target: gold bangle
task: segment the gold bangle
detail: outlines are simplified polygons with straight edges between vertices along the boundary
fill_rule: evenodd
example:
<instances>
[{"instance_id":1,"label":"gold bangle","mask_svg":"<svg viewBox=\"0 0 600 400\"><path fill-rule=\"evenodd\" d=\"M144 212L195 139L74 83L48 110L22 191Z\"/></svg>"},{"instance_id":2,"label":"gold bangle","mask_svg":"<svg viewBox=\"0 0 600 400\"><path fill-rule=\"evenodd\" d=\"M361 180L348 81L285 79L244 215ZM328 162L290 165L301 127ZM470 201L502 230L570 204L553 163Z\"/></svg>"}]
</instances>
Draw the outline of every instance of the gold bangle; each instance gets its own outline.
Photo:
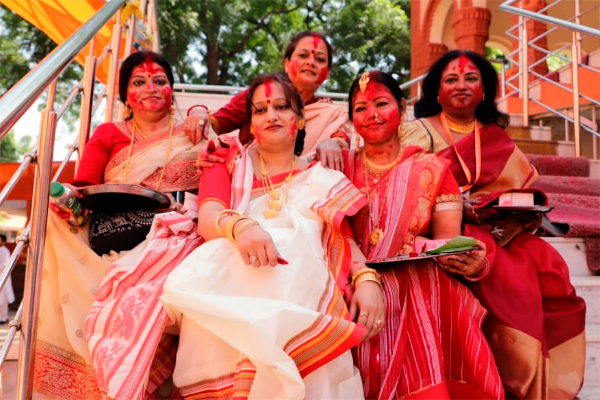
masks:
<instances>
[{"instance_id":1,"label":"gold bangle","mask_svg":"<svg viewBox=\"0 0 600 400\"><path fill-rule=\"evenodd\" d=\"M219 235L224 236L225 236L220 226L220 221L223 216L223 214L235 215L239 215L239 212L236 211L231 209L225 209L218 213L216 220L216 230Z\"/></svg>"},{"instance_id":2,"label":"gold bangle","mask_svg":"<svg viewBox=\"0 0 600 400\"><path fill-rule=\"evenodd\" d=\"M235 241L237 238L242 230L248 226L255 224L258 225L258 222L253 220L249 218L250 220L241 225L236 234L235 232L233 236ZM235 226L234 229L235 231Z\"/></svg>"},{"instance_id":3,"label":"gold bangle","mask_svg":"<svg viewBox=\"0 0 600 400\"><path fill-rule=\"evenodd\" d=\"M360 270L353 274L351 282L351 284L354 288L356 279L364 274L369 273L371 273L380 279L379 273L374 269L366 267Z\"/></svg>"},{"instance_id":4,"label":"gold bangle","mask_svg":"<svg viewBox=\"0 0 600 400\"><path fill-rule=\"evenodd\" d=\"M370 274L363 274L355 283L355 289L362 283L368 281L372 281L379 285L381 289L382 288L382 284L381 279L377 276Z\"/></svg>"},{"instance_id":5,"label":"gold bangle","mask_svg":"<svg viewBox=\"0 0 600 400\"><path fill-rule=\"evenodd\" d=\"M225 236L234 243L235 243L235 239L233 235L233 228L236 223L242 220L249 219L250 219L250 217L243 215L238 215L230 220L227 224L225 232Z\"/></svg>"}]
</instances>

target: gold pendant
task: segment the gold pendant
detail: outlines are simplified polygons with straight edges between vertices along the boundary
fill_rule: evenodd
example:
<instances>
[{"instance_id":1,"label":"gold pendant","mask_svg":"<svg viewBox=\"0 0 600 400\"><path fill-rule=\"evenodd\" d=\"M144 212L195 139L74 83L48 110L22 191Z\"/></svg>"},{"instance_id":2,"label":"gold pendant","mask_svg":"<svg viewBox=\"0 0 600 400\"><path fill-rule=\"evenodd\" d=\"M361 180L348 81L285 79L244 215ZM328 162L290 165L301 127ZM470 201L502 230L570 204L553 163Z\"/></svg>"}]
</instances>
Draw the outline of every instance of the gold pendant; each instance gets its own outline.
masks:
<instances>
[{"instance_id":1,"label":"gold pendant","mask_svg":"<svg viewBox=\"0 0 600 400\"><path fill-rule=\"evenodd\" d=\"M384 233L380 228L376 228L376 229L372 231L369 235L368 239L370 244L373 246L377 245L379 242L383 237Z\"/></svg>"},{"instance_id":2,"label":"gold pendant","mask_svg":"<svg viewBox=\"0 0 600 400\"><path fill-rule=\"evenodd\" d=\"M266 219L272 219L277 217L279 213L277 212L279 211L272 210L271 209L263 211L263 215L264 215Z\"/></svg>"},{"instance_id":3,"label":"gold pendant","mask_svg":"<svg viewBox=\"0 0 600 400\"><path fill-rule=\"evenodd\" d=\"M269 195L272 199L277 200L279 200L281 196L281 193L276 191L277 190L271 190L269 191Z\"/></svg>"},{"instance_id":4,"label":"gold pendant","mask_svg":"<svg viewBox=\"0 0 600 400\"><path fill-rule=\"evenodd\" d=\"M269 208L276 211L280 211L282 208L282 206L280 202L272 199L269 199L267 203Z\"/></svg>"}]
</instances>

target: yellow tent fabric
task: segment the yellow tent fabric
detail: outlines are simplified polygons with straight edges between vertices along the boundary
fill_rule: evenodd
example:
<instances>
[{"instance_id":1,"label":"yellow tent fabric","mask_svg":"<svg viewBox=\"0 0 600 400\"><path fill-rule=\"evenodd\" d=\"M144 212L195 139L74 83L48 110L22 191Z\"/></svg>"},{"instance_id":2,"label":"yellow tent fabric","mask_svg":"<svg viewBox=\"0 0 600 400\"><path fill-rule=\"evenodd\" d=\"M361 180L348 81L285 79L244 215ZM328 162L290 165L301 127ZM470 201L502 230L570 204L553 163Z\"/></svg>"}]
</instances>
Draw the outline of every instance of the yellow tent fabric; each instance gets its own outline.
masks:
<instances>
[{"instance_id":1,"label":"yellow tent fabric","mask_svg":"<svg viewBox=\"0 0 600 400\"><path fill-rule=\"evenodd\" d=\"M105 4L105 0L0 0L3 5L13 11L46 34L58 44L62 43L102 8ZM111 42L114 21L110 20L101 30L96 37L95 57L98 57ZM98 67L96 73L98 80L103 83L107 82L109 62L109 57L106 57ZM89 55L89 44L80 53L75 60L81 64L85 65L85 57ZM121 57L123 53L125 42L123 38L121 46Z\"/></svg>"}]
</instances>

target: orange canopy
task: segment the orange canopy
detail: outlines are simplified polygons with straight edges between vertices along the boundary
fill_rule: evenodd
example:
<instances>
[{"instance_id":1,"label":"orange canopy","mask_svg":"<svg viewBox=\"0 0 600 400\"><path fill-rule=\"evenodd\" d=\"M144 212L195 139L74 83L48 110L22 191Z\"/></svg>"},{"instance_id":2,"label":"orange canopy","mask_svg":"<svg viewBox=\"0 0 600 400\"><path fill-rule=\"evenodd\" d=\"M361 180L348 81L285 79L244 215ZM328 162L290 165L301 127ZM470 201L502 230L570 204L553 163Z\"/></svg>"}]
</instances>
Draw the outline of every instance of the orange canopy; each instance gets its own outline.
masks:
<instances>
[{"instance_id":1,"label":"orange canopy","mask_svg":"<svg viewBox=\"0 0 600 400\"><path fill-rule=\"evenodd\" d=\"M35 173L37 165L33 164L30 164L17 184L11 193L8 197L9 200L31 200L33 194ZM3 189L10 179L20 166L20 163L0 163L0 191ZM75 175L75 161L69 161L59 180L62 182L68 181L73 179ZM56 172L62 162L52 162L52 177Z\"/></svg>"},{"instance_id":2,"label":"orange canopy","mask_svg":"<svg viewBox=\"0 0 600 400\"><path fill-rule=\"evenodd\" d=\"M105 0L0 0L2 4L13 11L46 34L51 39L59 45L67 39L105 5ZM99 32L96 37L95 57L98 57L111 42L114 21L110 20ZM99 81L103 83L107 82L109 62L109 58L105 57L103 61L97 68L96 74ZM85 57L89 55L89 43L76 58L81 65L85 65ZM124 49L124 39L121 48L121 54Z\"/></svg>"}]
</instances>

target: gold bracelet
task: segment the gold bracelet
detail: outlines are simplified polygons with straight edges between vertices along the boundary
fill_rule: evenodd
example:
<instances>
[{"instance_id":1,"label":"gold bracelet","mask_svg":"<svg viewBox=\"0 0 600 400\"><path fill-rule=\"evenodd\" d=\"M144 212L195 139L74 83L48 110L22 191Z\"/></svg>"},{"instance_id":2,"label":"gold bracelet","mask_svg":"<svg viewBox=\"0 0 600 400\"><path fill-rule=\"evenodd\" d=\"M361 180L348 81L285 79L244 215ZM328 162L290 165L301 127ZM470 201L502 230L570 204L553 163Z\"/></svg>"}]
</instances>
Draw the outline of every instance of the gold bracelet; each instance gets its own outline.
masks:
<instances>
[{"instance_id":1,"label":"gold bracelet","mask_svg":"<svg viewBox=\"0 0 600 400\"><path fill-rule=\"evenodd\" d=\"M237 238L242 230L248 226L255 224L258 225L258 222L253 220L249 218L250 220L244 223L233 236L235 241ZM235 227L234 228L235 230Z\"/></svg>"},{"instance_id":2,"label":"gold bracelet","mask_svg":"<svg viewBox=\"0 0 600 400\"><path fill-rule=\"evenodd\" d=\"M233 236L233 227L236 223L240 221L241 220L248 219L250 218L244 215L239 215L229 220L227 224L225 231L225 236L234 243L235 243L235 239Z\"/></svg>"},{"instance_id":3,"label":"gold bracelet","mask_svg":"<svg viewBox=\"0 0 600 400\"><path fill-rule=\"evenodd\" d=\"M239 215L239 212L236 211L231 209L226 209L218 213L216 220L216 232L222 236L225 236L220 226L220 221L223 216L223 214L235 215Z\"/></svg>"},{"instance_id":4,"label":"gold bracelet","mask_svg":"<svg viewBox=\"0 0 600 400\"><path fill-rule=\"evenodd\" d=\"M360 270L353 274L351 282L351 284L354 288L355 284L355 282L357 279L359 277L364 274L369 273L371 273L380 278L379 274L376 270L367 267Z\"/></svg>"},{"instance_id":5,"label":"gold bracelet","mask_svg":"<svg viewBox=\"0 0 600 400\"><path fill-rule=\"evenodd\" d=\"M381 289L382 287L381 279L377 276L372 274L364 274L356 280L355 285L355 289L362 283L368 281L372 281L379 285Z\"/></svg>"}]
</instances>

